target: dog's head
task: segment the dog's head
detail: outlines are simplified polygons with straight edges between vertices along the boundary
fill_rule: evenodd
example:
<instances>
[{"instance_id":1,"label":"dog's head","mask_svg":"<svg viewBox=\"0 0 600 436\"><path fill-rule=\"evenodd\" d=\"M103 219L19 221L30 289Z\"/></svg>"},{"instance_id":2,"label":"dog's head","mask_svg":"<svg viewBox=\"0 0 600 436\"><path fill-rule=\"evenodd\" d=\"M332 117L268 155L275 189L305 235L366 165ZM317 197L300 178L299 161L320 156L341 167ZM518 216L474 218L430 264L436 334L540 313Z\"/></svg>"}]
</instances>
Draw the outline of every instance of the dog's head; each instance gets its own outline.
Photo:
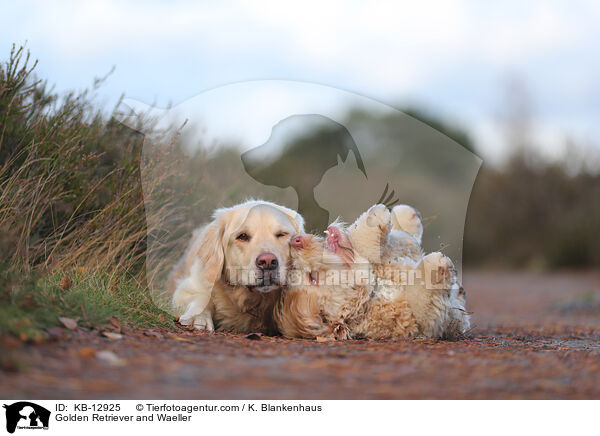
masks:
<instances>
[{"instance_id":1,"label":"dog's head","mask_svg":"<svg viewBox=\"0 0 600 436\"><path fill-rule=\"evenodd\" d=\"M285 207L262 201L250 201L231 208L220 209L215 212L213 222L204 229L197 252L204 265L204 273L206 281L213 283L222 278L226 283L236 286L246 286L250 291L269 292L279 288L286 283L287 267L289 260L289 243L291 236L303 230L304 221L298 213Z\"/></svg>"},{"instance_id":2,"label":"dog's head","mask_svg":"<svg viewBox=\"0 0 600 436\"><path fill-rule=\"evenodd\" d=\"M291 266L295 272L300 274L299 276L300 282L293 284L320 285L327 274L331 275L333 280L336 271L348 270L349 263L339 254L339 250L331 250L329 242L329 236L326 240L318 236L309 234L297 234L292 237L290 241L290 254ZM305 283L302 280L307 279Z\"/></svg>"}]
</instances>

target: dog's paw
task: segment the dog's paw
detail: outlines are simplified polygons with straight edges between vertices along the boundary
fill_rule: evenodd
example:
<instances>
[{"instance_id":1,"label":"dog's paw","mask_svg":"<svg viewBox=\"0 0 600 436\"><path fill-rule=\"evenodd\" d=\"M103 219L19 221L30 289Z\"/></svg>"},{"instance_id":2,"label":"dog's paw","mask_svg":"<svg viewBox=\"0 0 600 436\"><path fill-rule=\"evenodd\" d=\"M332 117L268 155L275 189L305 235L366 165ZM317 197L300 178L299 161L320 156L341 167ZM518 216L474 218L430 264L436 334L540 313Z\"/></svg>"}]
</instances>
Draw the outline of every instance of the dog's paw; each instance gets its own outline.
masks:
<instances>
[{"instance_id":1,"label":"dog's paw","mask_svg":"<svg viewBox=\"0 0 600 436\"><path fill-rule=\"evenodd\" d=\"M366 213L366 224L370 227L378 227L383 233L387 233L389 230L391 216L390 212L384 204L378 204L371 207Z\"/></svg>"},{"instance_id":2,"label":"dog's paw","mask_svg":"<svg viewBox=\"0 0 600 436\"><path fill-rule=\"evenodd\" d=\"M204 330L210 332L214 332L214 326L212 318L210 313L203 313L198 314L194 315L184 315L179 318L180 324L187 326L192 326L199 330Z\"/></svg>"},{"instance_id":3,"label":"dog's paw","mask_svg":"<svg viewBox=\"0 0 600 436\"><path fill-rule=\"evenodd\" d=\"M381 263L383 253L391 225L390 220L390 213L386 206L380 204L371 207L368 211L363 213L349 228L349 233L352 245L356 253L368 260L371 263Z\"/></svg>"},{"instance_id":4,"label":"dog's paw","mask_svg":"<svg viewBox=\"0 0 600 436\"><path fill-rule=\"evenodd\" d=\"M431 280L431 284L438 288L449 288L453 280L454 274L454 266L451 259L439 252L434 252L424 257L423 262L426 275Z\"/></svg>"},{"instance_id":5,"label":"dog's paw","mask_svg":"<svg viewBox=\"0 0 600 436\"><path fill-rule=\"evenodd\" d=\"M392 209L391 213L392 229L401 230L411 235L420 242L422 237L423 231L422 219L420 213L415 209L407 205L397 205Z\"/></svg>"}]
</instances>

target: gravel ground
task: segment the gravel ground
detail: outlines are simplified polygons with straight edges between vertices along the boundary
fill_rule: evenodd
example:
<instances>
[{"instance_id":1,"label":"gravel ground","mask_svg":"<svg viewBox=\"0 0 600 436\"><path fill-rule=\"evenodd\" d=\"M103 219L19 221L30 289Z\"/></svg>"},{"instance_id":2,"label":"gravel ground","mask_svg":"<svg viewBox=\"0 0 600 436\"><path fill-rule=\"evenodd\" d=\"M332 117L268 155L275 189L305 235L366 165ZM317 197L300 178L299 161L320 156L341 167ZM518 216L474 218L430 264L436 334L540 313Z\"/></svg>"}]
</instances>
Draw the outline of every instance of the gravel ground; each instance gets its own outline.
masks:
<instances>
[{"instance_id":1,"label":"gravel ground","mask_svg":"<svg viewBox=\"0 0 600 436\"><path fill-rule=\"evenodd\" d=\"M431 340L322 342L220 333L210 334L182 330L178 332L123 329L120 337L97 330L64 331L52 342L30 346L4 337L2 346L13 362L0 369L0 393L7 398L99 399L126 398L200 399L477 399L534 398L542 399L600 399L600 273L560 273L545 275L523 273L474 272L465 275L464 282L475 326L469 338L454 342Z\"/></svg>"}]
</instances>

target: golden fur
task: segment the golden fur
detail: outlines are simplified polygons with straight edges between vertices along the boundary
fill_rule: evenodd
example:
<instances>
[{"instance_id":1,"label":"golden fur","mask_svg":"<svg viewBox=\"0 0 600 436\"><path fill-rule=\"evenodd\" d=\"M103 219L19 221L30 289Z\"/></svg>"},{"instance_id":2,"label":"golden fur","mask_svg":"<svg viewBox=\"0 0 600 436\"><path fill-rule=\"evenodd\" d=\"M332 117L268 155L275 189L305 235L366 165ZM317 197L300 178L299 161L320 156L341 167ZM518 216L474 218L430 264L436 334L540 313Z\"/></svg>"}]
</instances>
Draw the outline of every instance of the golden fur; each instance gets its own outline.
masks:
<instances>
[{"instance_id":1,"label":"golden fur","mask_svg":"<svg viewBox=\"0 0 600 436\"><path fill-rule=\"evenodd\" d=\"M264 201L249 201L230 208L219 209L214 213L212 221L195 232L182 258L174 268L168 281L168 290L172 295L172 302L182 324L211 331L217 328L224 330L240 332L261 332L272 334L276 332L273 316L273 309L280 296L281 287L285 285L289 252L289 240L292 235L303 231L304 222L301 216L288 208ZM263 284L255 259L263 253L272 253L279 260L278 282ZM241 236L247 234L247 240Z\"/></svg>"},{"instance_id":2,"label":"golden fur","mask_svg":"<svg viewBox=\"0 0 600 436\"><path fill-rule=\"evenodd\" d=\"M303 248L291 248L291 264L301 280L289 282L275 311L275 319L282 334L287 337L313 338L322 336L340 339L359 338L382 339L393 339L414 337L421 332L402 285L394 284L391 296L382 291L383 284L374 282L375 278L369 268L364 268L365 264L352 263L348 264L340 257L326 248L322 238L312 235L300 235L304 242ZM407 275L419 270L421 278L425 276L425 262L417 264L401 263L394 266ZM318 277L318 284L311 281L310 277Z\"/></svg>"},{"instance_id":3,"label":"golden fur","mask_svg":"<svg viewBox=\"0 0 600 436\"><path fill-rule=\"evenodd\" d=\"M290 255L291 263L294 273L282 295L275 312L275 319L282 334L287 337L313 338L318 337L334 337L338 339L348 339L352 336L350 326L364 316L364 305L368 301L370 293L365 276L364 282L351 280L355 277L351 274L348 281L342 275L343 273L353 273L351 266L345 263L341 257L325 248L324 239L317 236L304 234L297 236L303 239L303 247L299 249L292 246Z\"/></svg>"}]
</instances>

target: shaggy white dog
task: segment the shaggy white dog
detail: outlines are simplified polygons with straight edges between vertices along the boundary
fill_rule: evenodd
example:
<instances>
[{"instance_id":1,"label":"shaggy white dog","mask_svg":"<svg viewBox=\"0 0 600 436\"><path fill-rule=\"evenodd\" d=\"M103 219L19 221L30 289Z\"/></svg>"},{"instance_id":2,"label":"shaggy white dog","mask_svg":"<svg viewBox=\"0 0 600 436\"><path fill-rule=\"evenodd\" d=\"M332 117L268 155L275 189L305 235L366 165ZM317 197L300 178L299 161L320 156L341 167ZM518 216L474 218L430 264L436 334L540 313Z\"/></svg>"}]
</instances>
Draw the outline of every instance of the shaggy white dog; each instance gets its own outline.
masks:
<instances>
[{"instance_id":1,"label":"shaggy white dog","mask_svg":"<svg viewBox=\"0 0 600 436\"><path fill-rule=\"evenodd\" d=\"M377 296L389 299L399 295L404 295L408 302L419 327L419 334L429 337L440 337L463 333L470 328L470 317L465 308L465 300L462 288L458 282L453 263L448 257L438 252L422 257L420 246L422 227L420 216L416 210L407 205L397 206L390 212L384 205L375 205L362 215L346 231L341 225L330 229L329 233L333 235L339 232L341 239L345 233L357 256L355 262L366 259L372 266L378 285ZM412 272L406 270L412 265L416 269ZM419 269L423 269L423 277Z\"/></svg>"},{"instance_id":2,"label":"shaggy white dog","mask_svg":"<svg viewBox=\"0 0 600 436\"><path fill-rule=\"evenodd\" d=\"M355 337L382 338L406 338L420 335L428 337L442 337L465 332L469 327L469 317L464 308L464 301L458 294L459 288L451 259L440 253L432 253L423 257L420 245L422 226L419 214L408 206L398 206L391 212L383 205L375 205L348 227L336 222L329 227L327 241L314 235L296 235L291 240L291 266L297 273L297 280L290 281L276 309L275 318L282 333L289 337L305 337L332 336L339 339Z\"/></svg>"}]
</instances>

